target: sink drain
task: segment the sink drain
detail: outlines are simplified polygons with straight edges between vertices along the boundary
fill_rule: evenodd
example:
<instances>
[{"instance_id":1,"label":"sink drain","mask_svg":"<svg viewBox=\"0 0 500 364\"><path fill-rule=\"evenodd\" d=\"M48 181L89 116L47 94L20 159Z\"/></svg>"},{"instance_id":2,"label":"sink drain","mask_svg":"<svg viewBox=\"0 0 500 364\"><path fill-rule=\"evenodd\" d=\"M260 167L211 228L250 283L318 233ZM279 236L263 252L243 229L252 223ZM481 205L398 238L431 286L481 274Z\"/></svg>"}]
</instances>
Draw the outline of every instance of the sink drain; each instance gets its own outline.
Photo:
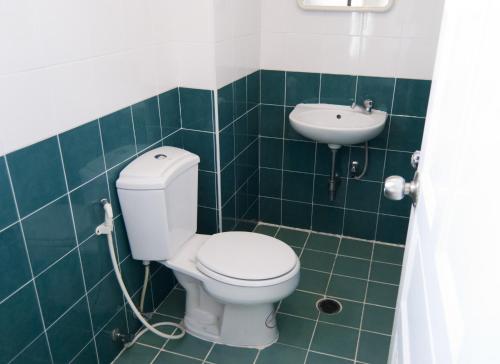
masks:
<instances>
[{"instance_id":1,"label":"sink drain","mask_svg":"<svg viewBox=\"0 0 500 364\"><path fill-rule=\"evenodd\" d=\"M334 299L324 298L326 299L321 299L316 302L316 306L319 311L326 314L332 315L340 313L342 309L342 306L340 302Z\"/></svg>"}]
</instances>

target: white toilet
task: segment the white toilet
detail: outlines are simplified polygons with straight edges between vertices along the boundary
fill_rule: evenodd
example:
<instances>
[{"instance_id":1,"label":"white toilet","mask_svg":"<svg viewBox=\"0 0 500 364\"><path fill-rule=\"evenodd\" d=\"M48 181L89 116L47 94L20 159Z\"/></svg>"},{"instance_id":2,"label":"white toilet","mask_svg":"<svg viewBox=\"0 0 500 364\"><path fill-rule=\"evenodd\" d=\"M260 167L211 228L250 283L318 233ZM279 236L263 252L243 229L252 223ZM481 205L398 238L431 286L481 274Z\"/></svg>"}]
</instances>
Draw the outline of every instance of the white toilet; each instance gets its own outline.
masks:
<instances>
[{"instance_id":1,"label":"white toilet","mask_svg":"<svg viewBox=\"0 0 500 364\"><path fill-rule=\"evenodd\" d=\"M186 289L186 311L183 323L189 333L203 339L228 345L246 347L266 347L278 339L274 303L290 295L298 285L299 279L300 262L295 253L288 245L274 238L260 234L244 232L228 232L216 234L211 236L196 234L197 218L198 166L200 160L198 156L184 150L172 147L161 147L144 154L129 164L120 174L117 184L119 198L134 260L157 261L172 269L179 282Z\"/></svg>"}]
</instances>

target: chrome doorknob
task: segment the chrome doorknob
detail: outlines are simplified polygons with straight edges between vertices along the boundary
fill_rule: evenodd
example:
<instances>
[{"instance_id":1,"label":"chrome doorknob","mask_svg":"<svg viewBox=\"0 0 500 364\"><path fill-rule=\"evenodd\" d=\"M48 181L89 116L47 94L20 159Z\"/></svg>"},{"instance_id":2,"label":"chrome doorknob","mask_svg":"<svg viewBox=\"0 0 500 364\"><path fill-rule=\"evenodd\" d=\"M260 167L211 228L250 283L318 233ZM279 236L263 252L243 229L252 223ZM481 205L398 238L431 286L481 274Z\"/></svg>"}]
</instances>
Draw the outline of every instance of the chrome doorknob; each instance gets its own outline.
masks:
<instances>
[{"instance_id":1,"label":"chrome doorknob","mask_svg":"<svg viewBox=\"0 0 500 364\"><path fill-rule=\"evenodd\" d=\"M406 182L404 178L400 176L391 176L386 179L384 185L384 196L389 199L398 201L403 199L406 195L413 199L413 204L416 205L418 198L419 182L418 177L418 171L415 175L414 180L410 182Z\"/></svg>"}]
</instances>

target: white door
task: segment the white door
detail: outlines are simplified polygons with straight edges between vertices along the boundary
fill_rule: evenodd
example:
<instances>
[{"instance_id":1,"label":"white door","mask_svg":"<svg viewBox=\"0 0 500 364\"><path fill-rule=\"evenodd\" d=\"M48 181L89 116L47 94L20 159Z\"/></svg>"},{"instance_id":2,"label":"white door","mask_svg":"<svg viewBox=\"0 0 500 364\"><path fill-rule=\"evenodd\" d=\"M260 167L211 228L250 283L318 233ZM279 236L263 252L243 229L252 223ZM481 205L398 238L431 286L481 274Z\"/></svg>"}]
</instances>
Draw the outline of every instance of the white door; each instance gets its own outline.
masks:
<instances>
[{"instance_id":1,"label":"white door","mask_svg":"<svg viewBox=\"0 0 500 364\"><path fill-rule=\"evenodd\" d=\"M500 157L500 1L448 0L445 4L444 15L419 169L420 179L419 201L411 216L403 272L396 313L390 356L390 363L440 364L453 363L500 363Z\"/></svg>"}]
</instances>

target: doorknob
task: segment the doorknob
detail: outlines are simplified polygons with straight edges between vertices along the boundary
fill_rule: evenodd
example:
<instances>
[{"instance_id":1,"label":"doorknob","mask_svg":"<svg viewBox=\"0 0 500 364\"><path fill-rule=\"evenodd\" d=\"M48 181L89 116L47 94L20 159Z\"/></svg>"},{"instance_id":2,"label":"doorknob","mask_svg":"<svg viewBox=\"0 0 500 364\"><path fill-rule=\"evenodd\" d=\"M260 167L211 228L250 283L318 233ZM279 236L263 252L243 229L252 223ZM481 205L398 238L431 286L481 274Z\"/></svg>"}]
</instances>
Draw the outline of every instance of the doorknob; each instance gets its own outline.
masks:
<instances>
[{"instance_id":1,"label":"doorknob","mask_svg":"<svg viewBox=\"0 0 500 364\"><path fill-rule=\"evenodd\" d=\"M409 196L413 201L413 205L416 206L418 200L419 184L419 175L416 171L413 181L406 182L404 178L400 176L391 176L386 179L384 185L384 196L391 200L402 200L405 196Z\"/></svg>"}]
</instances>

